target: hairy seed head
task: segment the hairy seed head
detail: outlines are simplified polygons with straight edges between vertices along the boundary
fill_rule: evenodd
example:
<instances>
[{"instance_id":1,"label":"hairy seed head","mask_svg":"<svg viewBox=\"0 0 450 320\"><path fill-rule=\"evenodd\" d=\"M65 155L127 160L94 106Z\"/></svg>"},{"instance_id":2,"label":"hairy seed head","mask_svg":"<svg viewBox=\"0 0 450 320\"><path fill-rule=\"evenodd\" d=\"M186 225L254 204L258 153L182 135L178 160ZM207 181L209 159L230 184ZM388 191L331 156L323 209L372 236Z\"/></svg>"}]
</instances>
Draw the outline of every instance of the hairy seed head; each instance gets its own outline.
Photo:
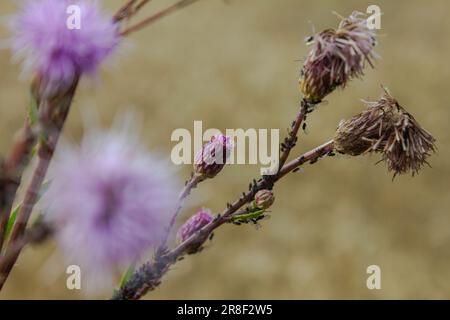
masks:
<instances>
[{"instance_id":1,"label":"hairy seed head","mask_svg":"<svg viewBox=\"0 0 450 320\"><path fill-rule=\"evenodd\" d=\"M373 68L372 60L376 57L373 50L376 43L375 32L367 27L367 22L362 13L357 12L353 12L349 17L342 20L337 29L327 29L319 33L315 34L310 42L312 47L304 64L301 73L300 84L300 88L307 101L311 103L318 103L326 96L338 87L344 88L349 80L353 78L362 76L366 62Z\"/></svg>"},{"instance_id":2,"label":"hairy seed head","mask_svg":"<svg viewBox=\"0 0 450 320\"><path fill-rule=\"evenodd\" d=\"M409 113L386 91L378 101L370 102L366 102L367 106L366 110L346 121L341 121L337 129L334 139L334 143L335 149L339 152L350 155L355 156L368 152L382 154L382 160L386 162L389 170L394 172L394 175L410 172L414 175L427 163L427 159L435 149L435 140L433 136L420 126L413 116Z\"/></svg>"}]
</instances>

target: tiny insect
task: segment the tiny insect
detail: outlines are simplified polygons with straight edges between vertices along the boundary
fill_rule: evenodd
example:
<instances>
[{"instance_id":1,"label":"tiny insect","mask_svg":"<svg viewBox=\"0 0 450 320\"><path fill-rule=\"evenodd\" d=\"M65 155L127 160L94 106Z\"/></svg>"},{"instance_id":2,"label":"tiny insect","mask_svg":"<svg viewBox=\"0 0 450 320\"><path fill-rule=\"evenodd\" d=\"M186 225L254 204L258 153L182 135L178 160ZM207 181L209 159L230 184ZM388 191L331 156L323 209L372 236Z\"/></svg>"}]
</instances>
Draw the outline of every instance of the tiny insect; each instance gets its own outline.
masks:
<instances>
[{"instance_id":1,"label":"tiny insect","mask_svg":"<svg viewBox=\"0 0 450 320\"><path fill-rule=\"evenodd\" d=\"M305 40L306 45L308 45L312 44L314 40L314 36L307 36L309 37L305 37L304 42Z\"/></svg>"}]
</instances>

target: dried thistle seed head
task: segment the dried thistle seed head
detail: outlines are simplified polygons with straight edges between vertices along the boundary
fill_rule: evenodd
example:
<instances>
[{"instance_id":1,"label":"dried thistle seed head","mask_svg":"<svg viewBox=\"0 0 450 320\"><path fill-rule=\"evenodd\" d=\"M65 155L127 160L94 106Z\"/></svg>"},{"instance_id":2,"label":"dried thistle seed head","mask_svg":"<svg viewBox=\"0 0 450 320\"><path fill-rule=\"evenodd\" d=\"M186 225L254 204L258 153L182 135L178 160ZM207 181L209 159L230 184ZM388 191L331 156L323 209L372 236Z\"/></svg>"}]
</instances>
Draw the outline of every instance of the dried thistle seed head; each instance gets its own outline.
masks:
<instances>
[{"instance_id":1,"label":"dried thistle seed head","mask_svg":"<svg viewBox=\"0 0 450 320\"><path fill-rule=\"evenodd\" d=\"M435 151L435 140L433 136L420 126L420 124L385 90L384 94L378 101L372 102L366 102L368 109L350 119L340 123L334 138L334 144L336 151L355 156L367 152L376 152L382 154L382 160L386 162L388 167L389 171L394 171L394 175L410 172L414 175L427 163L427 159L431 153Z\"/></svg>"},{"instance_id":2,"label":"dried thistle seed head","mask_svg":"<svg viewBox=\"0 0 450 320\"><path fill-rule=\"evenodd\" d=\"M338 87L344 88L349 80L353 78L362 76L366 62L373 68L372 60L376 58L373 49L376 43L376 36L375 32L367 27L367 22L362 13L358 12L353 12L349 17L342 20L337 29L327 29L313 36L309 42L312 46L301 72L300 83L300 89L309 103L318 103L326 96Z\"/></svg>"},{"instance_id":3,"label":"dried thistle seed head","mask_svg":"<svg viewBox=\"0 0 450 320\"><path fill-rule=\"evenodd\" d=\"M265 189L259 191L255 194L254 201L254 206L257 208L264 210L268 209L273 203L274 203L275 199L273 192L269 190Z\"/></svg>"}]
</instances>

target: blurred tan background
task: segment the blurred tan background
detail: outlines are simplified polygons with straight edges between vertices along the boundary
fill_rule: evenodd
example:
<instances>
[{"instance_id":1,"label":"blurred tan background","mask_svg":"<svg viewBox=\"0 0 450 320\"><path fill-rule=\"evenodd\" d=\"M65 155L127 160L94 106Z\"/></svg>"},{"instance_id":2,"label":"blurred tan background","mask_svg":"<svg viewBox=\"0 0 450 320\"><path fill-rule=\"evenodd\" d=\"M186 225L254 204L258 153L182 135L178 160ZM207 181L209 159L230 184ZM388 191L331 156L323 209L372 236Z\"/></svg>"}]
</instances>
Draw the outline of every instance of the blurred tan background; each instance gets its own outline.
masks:
<instances>
[{"instance_id":1,"label":"blurred tan background","mask_svg":"<svg viewBox=\"0 0 450 320\"><path fill-rule=\"evenodd\" d=\"M263 222L263 228L226 226L217 231L214 240L201 254L189 257L174 267L157 290L146 297L156 299L215 298L273 298L277 299L332 298L450 298L450 225L449 104L450 69L447 62L450 51L449 1L385 1L203 0L130 37L124 49L104 70L98 80L85 80L77 95L65 133L69 139L79 139L83 130L83 109L97 109L103 125L110 124L115 115L126 109L135 110L142 120L143 136L149 148L157 148L169 154L173 144L170 140L172 130L179 128L193 129L193 120L203 120L204 128L280 128L283 134L296 112L296 104L299 97L297 86L300 61L308 51L302 40L312 32L312 25L318 30L337 26L338 20L332 10L346 16L354 10L365 11L369 4L378 4L383 12L378 51L382 57L375 70L368 70L364 80L353 80L346 90L333 93L308 120L309 135L301 135L299 146L293 153L299 154L331 138L338 121L362 110L360 99L376 99L381 93L380 84L386 85L397 99L436 137L439 150L430 160L433 168L425 168L418 177L402 176L393 181L384 164L374 165L378 157L329 158L288 177L276 186L276 201L269 220ZM49 299L85 298L81 292L67 290L65 286L64 265L57 265L52 272L59 276L56 280L48 282L47 262L53 251L53 243L43 247L26 249L2 293L0 298ZM11 63L10 51L0 50L0 154L9 151L13 134L23 121L27 99L27 80L18 79L20 67ZM259 166L230 166L213 180L206 181L194 193L190 209L183 212L186 217L198 206L206 206L218 211L245 190L249 181L259 173ZM382 290L368 290L366 286L366 268L373 264L380 265L382 273ZM1 16L15 12L13 0L0 3ZM153 1L141 16L149 14L169 1ZM125 1L107 0L107 5L111 11ZM190 166L180 169L180 180L190 173ZM3 38L9 34L2 28L0 33Z\"/></svg>"}]
</instances>

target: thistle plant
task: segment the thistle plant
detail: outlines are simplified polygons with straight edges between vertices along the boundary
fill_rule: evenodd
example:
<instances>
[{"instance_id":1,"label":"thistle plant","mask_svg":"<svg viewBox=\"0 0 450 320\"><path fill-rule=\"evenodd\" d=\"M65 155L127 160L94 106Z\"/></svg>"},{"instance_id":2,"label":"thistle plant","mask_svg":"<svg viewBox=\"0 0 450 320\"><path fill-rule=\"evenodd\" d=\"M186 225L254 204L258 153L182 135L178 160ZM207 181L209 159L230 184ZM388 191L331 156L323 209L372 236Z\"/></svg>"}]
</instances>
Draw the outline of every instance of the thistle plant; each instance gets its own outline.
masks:
<instances>
[{"instance_id":1,"label":"thistle plant","mask_svg":"<svg viewBox=\"0 0 450 320\"><path fill-rule=\"evenodd\" d=\"M186 198L206 180L214 180L224 169L233 147L232 138L216 134L197 152L192 173L184 187L178 190L174 170L155 153L145 150L133 131L116 128L108 131L90 129L79 146L58 142L80 80L95 73L104 61L117 50L123 38L196 1L182 0L135 23L138 12L151 1L129 0L113 15L107 16L96 2L77 0L86 17L84 27L78 30L67 30L64 17L69 0L34 0L23 7L12 23L13 31L12 51L23 59L25 71L31 75L29 111L23 127L17 133L10 153L0 159L0 289L2 288L22 250L28 244L38 244L53 236L60 249L69 260L78 262L97 285L112 289L117 273L126 275L114 290L113 299L138 299L161 284L171 267L186 256L199 253L218 227L226 225L261 224L275 201L276 185L283 177L307 164L315 164L322 158L334 156L336 152L352 156L377 153L395 175L408 173L417 174L435 150L435 139L385 89L381 98L373 102L365 102L366 110L338 124L334 137L310 151L290 157L298 142L299 131L316 106L338 88L346 88L351 80L363 77L366 65L374 67L376 34L368 28L364 15L356 11L342 20L336 29L327 29L307 39L311 48L301 69L300 84L301 96L297 113L282 144L278 168L273 175L263 175L252 180L245 191L220 211L201 208L184 221L180 218ZM30 182L23 181L22 176L32 157L37 157ZM40 196L44 210L33 225L29 222ZM23 184L26 191L17 208L12 208L18 187ZM54 162L54 170L48 173L50 162ZM136 263L143 260L144 264L134 269ZM48 21L49 12L54 19Z\"/></svg>"}]
</instances>

